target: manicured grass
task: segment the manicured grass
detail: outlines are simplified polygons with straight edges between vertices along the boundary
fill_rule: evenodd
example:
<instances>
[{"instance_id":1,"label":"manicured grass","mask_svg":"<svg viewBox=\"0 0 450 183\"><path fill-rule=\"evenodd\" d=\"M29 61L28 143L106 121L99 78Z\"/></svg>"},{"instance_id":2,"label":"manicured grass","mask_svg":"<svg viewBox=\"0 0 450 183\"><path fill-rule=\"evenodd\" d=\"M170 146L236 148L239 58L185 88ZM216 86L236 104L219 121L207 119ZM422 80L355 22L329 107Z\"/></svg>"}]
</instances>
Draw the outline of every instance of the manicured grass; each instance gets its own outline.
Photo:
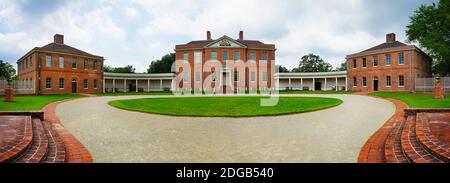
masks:
<instances>
[{"instance_id":1,"label":"manicured grass","mask_svg":"<svg viewBox=\"0 0 450 183\"><path fill-rule=\"evenodd\" d=\"M193 116L236 117L274 115L296 113L319 110L336 106L342 103L341 100L332 98L310 97L279 97L278 105L272 106L260 106L261 99L269 97L182 97L180 98L153 98L137 99L112 101L108 103L115 107L123 109L144 112L180 116Z\"/></svg>"},{"instance_id":2,"label":"manicured grass","mask_svg":"<svg viewBox=\"0 0 450 183\"><path fill-rule=\"evenodd\" d=\"M295 90L281 90L280 89L279 94L350 94L353 92L349 91L311 91Z\"/></svg>"},{"instance_id":3,"label":"manicured grass","mask_svg":"<svg viewBox=\"0 0 450 183\"><path fill-rule=\"evenodd\" d=\"M450 108L450 94L445 95L445 99L441 100L434 99L434 94L411 93L392 92L374 92L376 93L372 93L372 95L384 98L391 98L400 100L406 103L409 107L416 108Z\"/></svg>"},{"instance_id":4,"label":"manicured grass","mask_svg":"<svg viewBox=\"0 0 450 183\"><path fill-rule=\"evenodd\" d=\"M94 94L97 96L121 96L138 95L172 95L174 94L170 91L165 90L163 91L159 91L141 92L128 92L124 93L120 92L112 93L104 93Z\"/></svg>"},{"instance_id":5,"label":"manicured grass","mask_svg":"<svg viewBox=\"0 0 450 183\"><path fill-rule=\"evenodd\" d=\"M0 111L21 111L40 110L46 105L53 102L72 98L77 98L81 97L81 95L75 94L65 94L63 95L57 95L35 96L14 96L14 102L5 102L4 99L1 99L0 104Z\"/></svg>"}]
</instances>

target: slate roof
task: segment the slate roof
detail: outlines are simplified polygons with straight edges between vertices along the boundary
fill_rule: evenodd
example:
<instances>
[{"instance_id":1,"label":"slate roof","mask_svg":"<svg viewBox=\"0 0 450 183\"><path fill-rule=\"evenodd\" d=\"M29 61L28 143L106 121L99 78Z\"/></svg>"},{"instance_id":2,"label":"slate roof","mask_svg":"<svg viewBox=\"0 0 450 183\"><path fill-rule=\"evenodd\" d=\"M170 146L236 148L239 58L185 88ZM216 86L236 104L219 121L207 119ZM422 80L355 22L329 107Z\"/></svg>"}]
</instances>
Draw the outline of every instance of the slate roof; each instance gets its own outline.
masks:
<instances>
[{"instance_id":1,"label":"slate roof","mask_svg":"<svg viewBox=\"0 0 450 183\"><path fill-rule=\"evenodd\" d=\"M40 49L48 50L58 52L70 53L87 56L94 57L102 57L100 56L94 55L78 49L67 45L65 44L50 43L42 47L37 47Z\"/></svg>"},{"instance_id":2,"label":"slate roof","mask_svg":"<svg viewBox=\"0 0 450 183\"><path fill-rule=\"evenodd\" d=\"M218 39L214 40L198 40L190 41L189 43L185 44L176 45L176 49L181 49L198 48L202 48L207 45L218 40ZM260 48L275 49L275 45L271 44L267 44L260 42L262 41L254 40L242 40L236 39L238 40L233 40L235 41L244 45L245 45L250 48Z\"/></svg>"},{"instance_id":3,"label":"slate roof","mask_svg":"<svg viewBox=\"0 0 450 183\"><path fill-rule=\"evenodd\" d=\"M377 50L385 49L390 48L405 46L409 46L403 43L398 41L393 41L395 42L386 42L373 47L363 51L360 53L367 52Z\"/></svg>"}]
</instances>

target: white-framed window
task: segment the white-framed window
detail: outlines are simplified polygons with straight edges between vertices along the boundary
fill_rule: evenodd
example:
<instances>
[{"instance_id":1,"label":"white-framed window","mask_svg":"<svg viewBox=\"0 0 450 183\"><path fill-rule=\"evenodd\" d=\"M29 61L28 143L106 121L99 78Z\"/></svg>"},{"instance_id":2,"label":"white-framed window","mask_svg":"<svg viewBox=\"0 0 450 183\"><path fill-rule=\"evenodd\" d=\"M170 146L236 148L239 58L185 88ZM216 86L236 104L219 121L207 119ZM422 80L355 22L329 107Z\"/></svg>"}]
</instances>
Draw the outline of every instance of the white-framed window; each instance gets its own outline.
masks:
<instances>
[{"instance_id":1,"label":"white-framed window","mask_svg":"<svg viewBox=\"0 0 450 183\"><path fill-rule=\"evenodd\" d=\"M78 58L74 57L72 58L72 62L71 66L72 64L72 69L76 69L77 67L77 59Z\"/></svg>"},{"instance_id":2,"label":"white-framed window","mask_svg":"<svg viewBox=\"0 0 450 183\"><path fill-rule=\"evenodd\" d=\"M64 89L64 83L65 85L64 81L64 78L59 78L59 89Z\"/></svg>"},{"instance_id":3,"label":"white-framed window","mask_svg":"<svg viewBox=\"0 0 450 183\"><path fill-rule=\"evenodd\" d=\"M217 59L217 52L216 51L212 51L211 54L211 59L212 61L216 61Z\"/></svg>"},{"instance_id":4,"label":"white-framed window","mask_svg":"<svg viewBox=\"0 0 450 183\"><path fill-rule=\"evenodd\" d=\"M183 75L183 81L185 82L189 82L189 73L185 72Z\"/></svg>"},{"instance_id":5,"label":"white-framed window","mask_svg":"<svg viewBox=\"0 0 450 183\"><path fill-rule=\"evenodd\" d=\"M386 86L389 87L390 87L392 83L391 78L391 76L386 76Z\"/></svg>"},{"instance_id":6,"label":"white-framed window","mask_svg":"<svg viewBox=\"0 0 450 183\"><path fill-rule=\"evenodd\" d=\"M365 68L367 67L367 63L366 58L362 58L362 67Z\"/></svg>"},{"instance_id":7,"label":"white-framed window","mask_svg":"<svg viewBox=\"0 0 450 183\"><path fill-rule=\"evenodd\" d=\"M240 55L239 51L235 51L233 56L234 60L234 61L238 61L240 59Z\"/></svg>"},{"instance_id":8,"label":"white-framed window","mask_svg":"<svg viewBox=\"0 0 450 183\"><path fill-rule=\"evenodd\" d=\"M367 82L366 77L363 77L362 80L362 86L365 87L367 86Z\"/></svg>"},{"instance_id":9,"label":"white-framed window","mask_svg":"<svg viewBox=\"0 0 450 183\"><path fill-rule=\"evenodd\" d=\"M256 73L255 72L251 72L251 80L252 82L256 81Z\"/></svg>"},{"instance_id":10,"label":"white-framed window","mask_svg":"<svg viewBox=\"0 0 450 183\"><path fill-rule=\"evenodd\" d=\"M403 53L399 53L398 56L398 63L399 65L403 65L404 63L404 54Z\"/></svg>"},{"instance_id":11,"label":"white-framed window","mask_svg":"<svg viewBox=\"0 0 450 183\"><path fill-rule=\"evenodd\" d=\"M200 82L201 79L200 72L195 72L195 80L196 82Z\"/></svg>"},{"instance_id":12,"label":"white-framed window","mask_svg":"<svg viewBox=\"0 0 450 183\"><path fill-rule=\"evenodd\" d=\"M261 58L261 63L267 63L267 53L262 53Z\"/></svg>"},{"instance_id":13,"label":"white-framed window","mask_svg":"<svg viewBox=\"0 0 450 183\"><path fill-rule=\"evenodd\" d=\"M357 85L357 78L355 77L353 77L353 86L356 87Z\"/></svg>"},{"instance_id":14,"label":"white-framed window","mask_svg":"<svg viewBox=\"0 0 450 183\"><path fill-rule=\"evenodd\" d=\"M201 63L202 59L202 52L195 52L194 55L194 61L197 63Z\"/></svg>"},{"instance_id":15,"label":"white-framed window","mask_svg":"<svg viewBox=\"0 0 450 183\"><path fill-rule=\"evenodd\" d=\"M51 78L46 78L46 89L51 89L52 87L52 82Z\"/></svg>"},{"instance_id":16,"label":"white-framed window","mask_svg":"<svg viewBox=\"0 0 450 183\"><path fill-rule=\"evenodd\" d=\"M88 59L84 59L83 66L84 70L87 70L88 68Z\"/></svg>"},{"instance_id":17,"label":"white-framed window","mask_svg":"<svg viewBox=\"0 0 450 183\"><path fill-rule=\"evenodd\" d=\"M222 55L222 61L226 62L229 58L228 56L228 52L226 51L224 51Z\"/></svg>"},{"instance_id":18,"label":"white-framed window","mask_svg":"<svg viewBox=\"0 0 450 183\"><path fill-rule=\"evenodd\" d=\"M234 71L234 81L237 82L240 80L240 73L238 71Z\"/></svg>"},{"instance_id":19,"label":"white-framed window","mask_svg":"<svg viewBox=\"0 0 450 183\"><path fill-rule=\"evenodd\" d=\"M52 59L51 55L47 54L46 57L46 67L51 67L52 65Z\"/></svg>"},{"instance_id":20,"label":"white-framed window","mask_svg":"<svg viewBox=\"0 0 450 183\"><path fill-rule=\"evenodd\" d=\"M97 60L94 60L93 63L93 70L97 70L97 62L98 64Z\"/></svg>"},{"instance_id":21,"label":"white-framed window","mask_svg":"<svg viewBox=\"0 0 450 183\"><path fill-rule=\"evenodd\" d=\"M267 81L268 79L268 73L267 72L263 72L263 81Z\"/></svg>"},{"instance_id":22,"label":"white-framed window","mask_svg":"<svg viewBox=\"0 0 450 183\"><path fill-rule=\"evenodd\" d=\"M84 79L83 84L84 89L88 89L88 79Z\"/></svg>"},{"instance_id":23,"label":"white-framed window","mask_svg":"<svg viewBox=\"0 0 450 183\"><path fill-rule=\"evenodd\" d=\"M378 66L378 56L373 56L373 66L376 67Z\"/></svg>"},{"instance_id":24,"label":"white-framed window","mask_svg":"<svg viewBox=\"0 0 450 183\"><path fill-rule=\"evenodd\" d=\"M256 60L256 53L255 52L251 52L250 55L250 61L255 62Z\"/></svg>"},{"instance_id":25,"label":"white-framed window","mask_svg":"<svg viewBox=\"0 0 450 183\"><path fill-rule=\"evenodd\" d=\"M59 58L59 68L64 68L64 58L65 57L61 56Z\"/></svg>"},{"instance_id":26,"label":"white-framed window","mask_svg":"<svg viewBox=\"0 0 450 183\"><path fill-rule=\"evenodd\" d=\"M183 59L184 63L188 63L188 59L189 55L188 53L184 53L183 55Z\"/></svg>"},{"instance_id":27,"label":"white-framed window","mask_svg":"<svg viewBox=\"0 0 450 183\"><path fill-rule=\"evenodd\" d=\"M386 65L389 66L391 65L391 58L389 54L387 54L386 57Z\"/></svg>"},{"instance_id":28,"label":"white-framed window","mask_svg":"<svg viewBox=\"0 0 450 183\"><path fill-rule=\"evenodd\" d=\"M93 84L94 89L95 89L99 88L97 86L97 80L95 80L94 79Z\"/></svg>"},{"instance_id":29,"label":"white-framed window","mask_svg":"<svg viewBox=\"0 0 450 183\"><path fill-rule=\"evenodd\" d=\"M357 60L355 59L353 59L353 68L357 68Z\"/></svg>"},{"instance_id":30,"label":"white-framed window","mask_svg":"<svg viewBox=\"0 0 450 183\"><path fill-rule=\"evenodd\" d=\"M398 77L399 83L399 87L404 87L404 77L405 76L401 75L399 76Z\"/></svg>"}]
</instances>

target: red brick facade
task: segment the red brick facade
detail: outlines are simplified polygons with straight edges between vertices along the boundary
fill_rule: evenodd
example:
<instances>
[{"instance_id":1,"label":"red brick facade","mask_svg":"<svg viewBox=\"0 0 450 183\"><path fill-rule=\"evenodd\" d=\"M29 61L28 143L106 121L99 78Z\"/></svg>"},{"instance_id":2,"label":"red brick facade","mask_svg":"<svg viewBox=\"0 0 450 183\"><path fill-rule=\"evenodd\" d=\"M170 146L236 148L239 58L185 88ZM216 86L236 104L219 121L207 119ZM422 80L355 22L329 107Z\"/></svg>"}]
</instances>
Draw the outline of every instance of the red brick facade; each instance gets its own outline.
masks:
<instances>
[{"instance_id":1,"label":"red brick facade","mask_svg":"<svg viewBox=\"0 0 450 183\"><path fill-rule=\"evenodd\" d=\"M103 57L93 55L71 47L64 44L64 39L62 35L55 35L55 42L42 47L37 47L28 52L28 53L18 60L18 75L20 80L24 82L25 88L33 87L36 94L40 94L44 95L49 94L86 93L98 93L102 92L103 62L104 61Z\"/></svg>"},{"instance_id":2,"label":"red brick facade","mask_svg":"<svg viewBox=\"0 0 450 183\"><path fill-rule=\"evenodd\" d=\"M271 44L265 44L259 41L248 40L244 40L243 32L241 31L238 39L231 39L227 35L215 40L211 39L211 34L208 30L206 40L196 41L181 45L176 45L176 57L177 89L198 91L207 90L215 90L215 92L222 92L226 93L250 90L269 90L274 89L273 79L275 59L275 45ZM215 82L214 80L213 72L215 72ZM189 75L184 76L185 72ZM184 60L187 55L187 61ZM196 53L198 58L196 59Z\"/></svg>"},{"instance_id":3,"label":"red brick facade","mask_svg":"<svg viewBox=\"0 0 450 183\"><path fill-rule=\"evenodd\" d=\"M386 35L386 43L384 43L359 53L346 56L347 63L348 81L348 88L353 91L370 91L414 91L415 78L431 77L431 58L414 45L407 45L395 40L395 34L391 33Z\"/></svg>"}]
</instances>

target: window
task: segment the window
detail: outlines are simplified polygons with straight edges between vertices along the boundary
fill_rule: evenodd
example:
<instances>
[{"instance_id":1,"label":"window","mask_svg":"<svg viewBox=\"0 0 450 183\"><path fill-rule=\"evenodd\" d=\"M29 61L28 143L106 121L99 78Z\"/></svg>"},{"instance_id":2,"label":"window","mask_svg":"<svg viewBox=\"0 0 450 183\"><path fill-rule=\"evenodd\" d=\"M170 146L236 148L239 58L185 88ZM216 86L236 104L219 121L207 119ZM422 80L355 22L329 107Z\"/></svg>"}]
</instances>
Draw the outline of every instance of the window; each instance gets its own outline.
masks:
<instances>
[{"instance_id":1,"label":"window","mask_svg":"<svg viewBox=\"0 0 450 183\"><path fill-rule=\"evenodd\" d=\"M228 59L228 52L226 51L224 51L222 57L223 57L223 61L227 61Z\"/></svg>"},{"instance_id":2,"label":"window","mask_svg":"<svg viewBox=\"0 0 450 183\"><path fill-rule=\"evenodd\" d=\"M357 68L357 60L355 59L353 59L353 68Z\"/></svg>"},{"instance_id":3,"label":"window","mask_svg":"<svg viewBox=\"0 0 450 183\"><path fill-rule=\"evenodd\" d=\"M266 60L267 62L267 53L263 53L262 56L261 60Z\"/></svg>"},{"instance_id":4,"label":"window","mask_svg":"<svg viewBox=\"0 0 450 183\"><path fill-rule=\"evenodd\" d=\"M238 71L234 71L234 81L237 82L239 81L239 76L240 78L239 73Z\"/></svg>"},{"instance_id":5,"label":"window","mask_svg":"<svg viewBox=\"0 0 450 183\"><path fill-rule=\"evenodd\" d=\"M267 81L268 79L268 73L267 72L263 72L263 81Z\"/></svg>"},{"instance_id":6,"label":"window","mask_svg":"<svg viewBox=\"0 0 450 183\"><path fill-rule=\"evenodd\" d=\"M29 62L30 67L34 66L33 65L33 57L31 55Z\"/></svg>"},{"instance_id":7,"label":"window","mask_svg":"<svg viewBox=\"0 0 450 183\"><path fill-rule=\"evenodd\" d=\"M256 53L252 52L251 54L250 52L250 60L252 61L256 61Z\"/></svg>"},{"instance_id":8,"label":"window","mask_svg":"<svg viewBox=\"0 0 450 183\"><path fill-rule=\"evenodd\" d=\"M386 55L386 65L389 66L391 65L391 62L390 55Z\"/></svg>"},{"instance_id":9,"label":"window","mask_svg":"<svg viewBox=\"0 0 450 183\"><path fill-rule=\"evenodd\" d=\"M59 87L60 89L64 89L64 78L59 78Z\"/></svg>"},{"instance_id":10,"label":"window","mask_svg":"<svg viewBox=\"0 0 450 183\"><path fill-rule=\"evenodd\" d=\"M75 69L77 68L77 59L78 58L74 57L72 59L72 68Z\"/></svg>"},{"instance_id":11,"label":"window","mask_svg":"<svg viewBox=\"0 0 450 183\"><path fill-rule=\"evenodd\" d=\"M52 87L52 83L51 78L46 78L46 89L51 89Z\"/></svg>"},{"instance_id":12,"label":"window","mask_svg":"<svg viewBox=\"0 0 450 183\"><path fill-rule=\"evenodd\" d=\"M194 60L196 63L200 63L202 60L202 52L195 52L194 55Z\"/></svg>"},{"instance_id":13,"label":"window","mask_svg":"<svg viewBox=\"0 0 450 183\"><path fill-rule=\"evenodd\" d=\"M404 86L404 77L405 76L401 75L397 78L399 78L399 86L402 87Z\"/></svg>"},{"instance_id":14,"label":"window","mask_svg":"<svg viewBox=\"0 0 450 183\"><path fill-rule=\"evenodd\" d=\"M96 70L97 70L97 60L94 60L93 65L93 69Z\"/></svg>"},{"instance_id":15,"label":"window","mask_svg":"<svg viewBox=\"0 0 450 183\"><path fill-rule=\"evenodd\" d=\"M404 54L403 53L399 53L398 58L398 63L399 65L403 65L404 63Z\"/></svg>"},{"instance_id":16,"label":"window","mask_svg":"<svg viewBox=\"0 0 450 183\"><path fill-rule=\"evenodd\" d=\"M373 59L373 66L376 67L378 66L378 56L374 56Z\"/></svg>"},{"instance_id":17,"label":"window","mask_svg":"<svg viewBox=\"0 0 450 183\"><path fill-rule=\"evenodd\" d=\"M212 81L215 82L216 80L216 72L212 72Z\"/></svg>"},{"instance_id":18,"label":"window","mask_svg":"<svg viewBox=\"0 0 450 183\"><path fill-rule=\"evenodd\" d=\"M86 70L88 69L88 61L89 60L85 59L83 64L83 68Z\"/></svg>"},{"instance_id":19,"label":"window","mask_svg":"<svg viewBox=\"0 0 450 183\"><path fill-rule=\"evenodd\" d=\"M214 50L212 53L211 51L211 60L215 61L216 59L217 61L217 54Z\"/></svg>"},{"instance_id":20,"label":"window","mask_svg":"<svg viewBox=\"0 0 450 183\"><path fill-rule=\"evenodd\" d=\"M238 61L240 58L240 53L237 51L235 51L234 54L234 61Z\"/></svg>"},{"instance_id":21,"label":"window","mask_svg":"<svg viewBox=\"0 0 450 183\"><path fill-rule=\"evenodd\" d=\"M94 87L93 85L94 89L97 89L97 80L94 80L93 83Z\"/></svg>"},{"instance_id":22,"label":"window","mask_svg":"<svg viewBox=\"0 0 450 183\"><path fill-rule=\"evenodd\" d=\"M183 81L185 82L189 82L189 75L186 71L183 76Z\"/></svg>"},{"instance_id":23,"label":"window","mask_svg":"<svg viewBox=\"0 0 450 183\"><path fill-rule=\"evenodd\" d=\"M65 57L61 56L59 58L59 68L64 68L64 58Z\"/></svg>"},{"instance_id":24,"label":"window","mask_svg":"<svg viewBox=\"0 0 450 183\"><path fill-rule=\"evenodd\" d=\"M195 75L195 80L196 82L200 82L200 72L196 72Z\"/></svg>"},{"instance_id":25,"label":"window","mask_svg":"<svg viewBox=\"0 0 450 183\"><path fill-rule=\"evenodd\" d=\"M83 84L84 89L88 89L88 79L84 79Z\"/></svg>"},{"instance_id":26,"label":"window","mask_svg":"<svg viewBox=\"0 0 450 183\"><path fill-rule=\"evenodd\" d=\"M189 57L188 53L184 53L183 56L184 63L187 63L188 61L188 55Z\"/></svg>"},{"instance_id":27,"label":"window","mask_svg":"<svg viewBox=\"0 0 450 183\"><path fill-rule=\"evenodd\" d=\"M363 68L367 67L366 58L362 58L362 67L365 67Z\"/></svg>"},{"instance_id":28,"label":"window","mask_svg":"<svg viewBox=\"0 0 450 183\"><path fill-rule=\"evenodd\" d=\"M364 87L368 86L367 85L366 77L363 77L362 80L362 86Z\"/></svg>"},{"instance_id":29,"label":"window","mask_svg":"<svg viewBox=\"0 0 450 183\"><path fill-rule=\"evenodd\" d=\"M355 76L353 79L353 86L356 87L357 85L357 78Z\"/></svg>"},{"instance_id":30,"label":"window","mask_svg":"<svg viewBox=\"0 0 450 183\"><path fill-rule=\"evenodd\" d=\"M256 73L255 72L251 72L251 81L255 82L254 81L256 80Z\"/></svg>"},{"instance_id":31,"label":"window","mask_svg":"<svg viewBox=\"0 0 450 183\"><path fill-rule=\"evenodd\" d=\"M391 76L386 76L386 86L390 87L391 85Z\"/></svg>"},{"instance_id":32,"label":"window","mask_svg":"<svg viewBox=\"0 0 450 183\"><path fill-rule=\"evenodd\" d=\"M51 62L52 58L51 55L46 55L46 67L51 67L52 63Z\"/></svg>"}]
</instances>

